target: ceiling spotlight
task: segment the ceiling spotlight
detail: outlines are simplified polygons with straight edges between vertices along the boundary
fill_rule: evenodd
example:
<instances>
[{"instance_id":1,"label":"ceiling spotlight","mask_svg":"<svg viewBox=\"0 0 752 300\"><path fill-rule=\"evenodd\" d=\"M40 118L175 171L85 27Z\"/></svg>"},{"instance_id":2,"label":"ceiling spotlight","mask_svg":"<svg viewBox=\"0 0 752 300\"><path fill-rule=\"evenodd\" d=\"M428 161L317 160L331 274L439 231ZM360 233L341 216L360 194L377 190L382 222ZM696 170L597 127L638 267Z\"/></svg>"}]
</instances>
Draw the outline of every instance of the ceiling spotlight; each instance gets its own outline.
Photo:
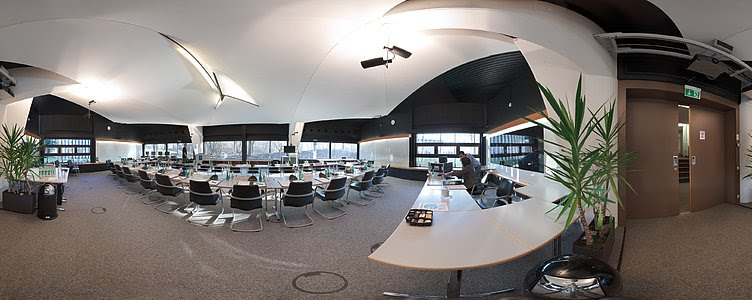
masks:
<instances>
[{"instance_id":1,"label":"ceiling spotlight","mask_svg":"<svg viewBox=\"0 0 752 300\"><path fill-rule=\"evenodd\" d=\"M386 60L381 57L377 57L379 58L368 59L370 60L361 61L360 63L363 69L365 69L378 66L385 65L388 67L388 64L392 62L392 59L388 59Z\"/></svg>"},{"instance_id":2,"label":"ceiling spotlight","mask_svg":"<svg viewBox=\"0 0 752 300\"><path fill-rule=\"evenodd\" d=\"M412 54L412 53L406 50L396 46L388 47L384 46L386 47L383 48L394 54L404 58L409 58Z\"/></svg>"}]
</instances>

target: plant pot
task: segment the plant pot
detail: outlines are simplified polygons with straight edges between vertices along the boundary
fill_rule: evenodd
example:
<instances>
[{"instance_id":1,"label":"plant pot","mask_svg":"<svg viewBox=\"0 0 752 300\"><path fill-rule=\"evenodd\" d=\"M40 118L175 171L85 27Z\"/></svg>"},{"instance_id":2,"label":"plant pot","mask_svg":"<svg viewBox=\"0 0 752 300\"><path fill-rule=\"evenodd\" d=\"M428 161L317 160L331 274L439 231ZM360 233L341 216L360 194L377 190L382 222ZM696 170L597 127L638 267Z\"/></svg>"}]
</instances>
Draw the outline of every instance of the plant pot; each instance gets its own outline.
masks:
<instances>
[{"instance_id":1,"label":"plant pot","mask_svg":"<svg viewBox=\"0 0 752 300\"><path fill-rule=\"evenodd\" d=\"M596 237L598 233L595 229L595 225L592 221L589 226L594 235L594 242L592 246L586 246L584 238L584 233L573 243L573 253L585 255L595 258L607 263L609 262L612 253L615 237L613 223L613 217L609 217L604 222L604 227L607 226L611 229L607 233L605 239L601 240L597 240Z\"/></svg>"},{"instance_id":2,"label":"plant pot","mask_svg":"<svg viewBox=\"0 0 752 300\"><path fill-rule=\"evenodd\" d=\"M20 194L12 193L8 191L4 191L2 196L3 204L3 210L27 214L33 214L36 208L36 198L34 193Z\"/></svg>"}]
</instances>

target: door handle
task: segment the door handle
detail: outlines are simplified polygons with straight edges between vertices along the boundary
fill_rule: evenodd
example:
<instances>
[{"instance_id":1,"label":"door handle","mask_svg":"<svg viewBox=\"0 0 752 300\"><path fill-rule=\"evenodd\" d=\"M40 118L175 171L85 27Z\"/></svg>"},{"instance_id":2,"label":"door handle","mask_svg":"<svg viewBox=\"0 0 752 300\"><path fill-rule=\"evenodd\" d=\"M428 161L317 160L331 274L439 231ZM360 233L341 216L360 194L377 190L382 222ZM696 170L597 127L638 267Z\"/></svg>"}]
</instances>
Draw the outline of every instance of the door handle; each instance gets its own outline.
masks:
<instances>
[{"instance_id":1,"label":"door handle","mask_svg":"<svg viewBox=\"0 0 752 300\"><path fill-rule=\"evenodd\" d=\"M691 158L691 163L692 165L696 165L696 156L693 155Z\"/></svg>"}]
</instances>

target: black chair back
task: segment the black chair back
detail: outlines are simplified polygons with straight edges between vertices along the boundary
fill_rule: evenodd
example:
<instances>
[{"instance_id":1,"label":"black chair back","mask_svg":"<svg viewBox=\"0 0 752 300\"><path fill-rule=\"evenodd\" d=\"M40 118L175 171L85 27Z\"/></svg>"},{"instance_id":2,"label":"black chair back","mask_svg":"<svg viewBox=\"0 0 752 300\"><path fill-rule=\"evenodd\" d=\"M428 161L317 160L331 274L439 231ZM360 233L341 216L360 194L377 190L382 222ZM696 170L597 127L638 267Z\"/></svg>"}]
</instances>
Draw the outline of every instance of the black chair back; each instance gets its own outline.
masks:
<instances>
[{"instance_id":1,"label":"black chair back","mask_svg":"<svg viewBox=\"0 0 752 300\"><path fill-rule=\"evenodd\" d=\"M219 194L212 191L208 181L203 181L189 180L190 201L200 205L216 205L219 201Z\"/></svg>"},{"instance_id":2,"label":"black chair back","mask_svg":"<svg viewBox=\"0 0 752 300\"><path fill-rule=\"evenodd\" d=\"M298 180L297 176L295 175L289 175L289 179L290 181L294 181Z\"/></svg>"},{"instance_id":3,"label":"black chair back","mask_svg":"<svg viewBox=\"0 0 752 300\"><path fill-rule=\"evenodd\" d=\"M124 176L128 182L134 182L136 181L136 177L135 176L130 170L131 169L127 167L123 167L123 172Z\"/></svg>"},{"instance_id":4,"label":"black chair back","mask_svg":"<svg viewBox=\"0 0 752 300\"><path fill-rule=\"evenodd\" d=\"M373 182L374 176L374 172L375 171L372 170L365 172L363 176L359 182L361 188L365 188L366 189L371 187Z\"/></svg>"},{"instance_id":5,"label":"black chair back","mask_svg":"<svg viewBox=\"0 0 752 300\"><path fill-rule=\"evenodd\" d=\"M232 189L232 193L230 195L231 207L234 208L247 211L257 209L263 207L262 202L262 196L259 189L258 185L234 185Z\"/></svg>"},{"instance_id":6,"label":"black chair back","mask_svg":"<svg viewBox=\"0 0 752 300\"><path fill-rule=\"evenodd\" d=\"M164 174L155 174L156 184L156 190L161 194L168 196L175 196L182 192L182 189L173 185L172 180L171 182L170 177Z\"/></svg>"},{"instance_id":7,"label":"black chair back","mask_svg":"<svg viewBox=\"0 0 752 300\"><path fill-rule=\"evenodd\" d=\"M345 195L346 191L345 189L346 187L347 177L341 177L337 178L331 180L324 191L324 200L334 200L339 199Z\"/></svg>"},{"instance_id":8,"label":"black chair back","mask_svg":"<svg viewBox=\"0 0 752 300\"><path fill-rule=\"evenodd\" d=\"M496 196L499 197L507 197L512 195L513 189L513 181L508 179L503 179L505 180L501 180L500 184L496 191Z\"/></svg>"},{"instance_id":9,"label":"black chair back","mask_svg":"<svg viewBox=\"0 0 752 300\"><path fill-rule=\"evenodd\" d=\"M123 171L122 166L118 165L115 165L116 171L116 175L117 173L118 177L124 178L125 177Z\"/></svg>"},{"instance_id":10,"label":"black chair back","mask_svg":"<svg viewBox=\"0 0 752 300\"><path fill-rule=\"evenodd\" d=\"M209 179L210 180L218 180L218 175L214 174L215 175L211 175Z\"/></svg>"},{"instance_id":11,"label":"black chair back","mask_svg":"<svg viewBox=\"0 0 752 300\"><path fill-rule=\"evenodd\" d=\"M314 199L314 195L311 181L301 182L297 181L295 182L291 182L287 191L284 195L284 205L286 206L301 207L313 203Z\"/></svg>"},{"instance_id":12,"label":"black chair back","mask_svg":"<svg viewBox=\"0 0 752 300\"><path fill-rule=\"evenodd\" d=\"M384 179L384 177L385 169L381 168L377 170L373 178L372 184L374 184L374 185L383 183Z\"/></svg>"},{"instance_id":13,"label":"black chair back","mask_svg":"<svg viewBox=\"0 0 752 300\"><path fill-rule=\"evenodd\" d=\"M142 187L146 189L151 190L155 189L155 185L153 180L151 180L145 170L138 170L138 173L139 181Z\"/></svg>"},{"instance_id":14,"label":"black chair back","mask_svg":"<svg viewBox=\"0 0 752 300\"><path fill-rule=\"evenodd\" d=\"M250 177L249 175L248 181L251 182L257 182L258 180L258 179L255 175L251 175Z\"/></svg>"}]
</instances>

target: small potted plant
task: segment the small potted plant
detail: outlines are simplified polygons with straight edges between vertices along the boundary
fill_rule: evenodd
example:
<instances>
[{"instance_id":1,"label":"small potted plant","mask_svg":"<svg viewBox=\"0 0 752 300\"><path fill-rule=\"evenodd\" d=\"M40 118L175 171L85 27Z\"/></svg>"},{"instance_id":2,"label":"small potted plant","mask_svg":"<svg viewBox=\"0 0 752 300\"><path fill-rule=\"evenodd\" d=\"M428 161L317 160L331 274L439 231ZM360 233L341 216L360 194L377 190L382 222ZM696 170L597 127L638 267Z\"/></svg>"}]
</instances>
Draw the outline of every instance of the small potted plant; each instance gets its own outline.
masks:
<instances>
[{"instance_id":1,"label":"small potted plant","mask_svg":"<svg viewBox=\"0 0 752 300\"><path fill-rule=\"evenodd\" d=\"M34 190L29 178L37 175L32 169L39 164L39 154L42 148L40 141L24 135L24 129L20 128L15 125L10 129L4 124L0 136L0 174L4 179L8 181L8 189L4 191L2 197L4 210L30 214L34 212L35 208Z\"/></svg>"}]
</instances>

